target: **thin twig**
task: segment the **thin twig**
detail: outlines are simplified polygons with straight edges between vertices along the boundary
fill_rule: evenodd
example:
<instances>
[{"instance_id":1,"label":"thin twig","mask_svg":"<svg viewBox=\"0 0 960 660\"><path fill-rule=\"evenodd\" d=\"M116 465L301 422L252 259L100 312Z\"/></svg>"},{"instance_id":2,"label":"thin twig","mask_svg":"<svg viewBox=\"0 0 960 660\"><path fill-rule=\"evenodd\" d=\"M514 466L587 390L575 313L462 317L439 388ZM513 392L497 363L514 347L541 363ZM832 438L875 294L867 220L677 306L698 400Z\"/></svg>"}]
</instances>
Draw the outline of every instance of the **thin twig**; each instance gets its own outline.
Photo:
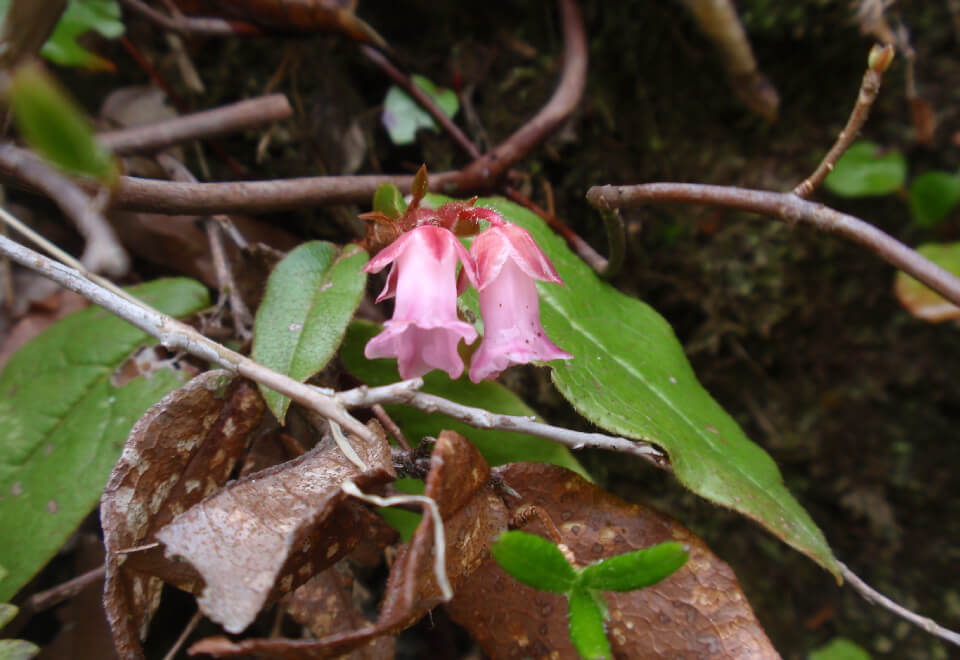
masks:
<instances>
[{"instance_id":1,"label":"thin twig","mask_svg":"<svg viewBox=\"0 0 960 660\"><path fill-rule=\"evenodd\" d=\"M5 209L0 206L0 221L5 227L10 226L52 257L73 268L92 281L120 296L136 304L141 304L139 300L110 281L95 273L89 272L80 262L53 243L35 231Z\"/></svg>"},{"instance_id":2,"label":"thin twig","mask_svg":"<svg viewBox=\"0 0 960 660\"><path fill-rule=\"evenodd\" d=\"M389 59L380 51L368 45L362 45L360 49L363 55L380 69L399 86L439 124L471 159L478 159L483 155L478 148L466 135L421 88L414 83L412 79L391 63Z\"/></svg>"},{"instance_id":3,"label":"thin twig","mask_svg":"<svg viewBox=\"0 0 960 660\"><path fill-rule=\"evenodd\" d=\"M651 183L631 186L599 186L591 188L587 194L588 202L599 208L635 208L650 204L677 202L711 205L741 210L779 218L790 224L799 223L808 224L821 231L839 235L863 246L892 265L922 282L955 304L960 305L960 279L882 231L860 219L817 203L805 200L791 193L777 193L724 186L678 183Z\"/></svg>"},{"instance_id":4,"label":"thin twig","mask_svg":"<svg viewBox=\"0 0 960 660\"><path fill-rule=\"evenodd\" d=\"M87 269L113 276L121 276L129 270L130 259L110 225L96 208L94 201L70 179L30 152L8 143L0 146L0 168L12 174L20 181L28 183L54 201L64 214L73 221L86 243L81 261Z\"/></svg>"},{"instance_id":5,"label":"thin twig","mask_svg":"<svg viewBox=\"0 0 960 660\"><path fill-rule=\"evenodd\" d=\"M646 442L596 433L579 432L538 422L532 417L498 414L479 408L464 405L430 394L419 391L423 384L422 379L417 378L379 387L364 386L337 393L334 398L347 408L370 407L376 404L386 405L395 404L407 405L427 413L440 413L454 418L476 428L513 431L547 439L572 449L597 448L638 456L661 468L669 468L669 460L663 452Z\"/></svg>"},{"instance_id":6,"label":"thin twig","mask_svg":"<svg viewBox=\"0 0 960 660\"><path fill-rule=\"evenodd\" d=\"M174 660L182 647L186 641L196 628L203 617L202 612L198 610L191 618L178 638L170 649L165 655L163 660Z\"/></svg>"},{"instance_id":7,"label":"thin twig","mask_svg":"<svg viewBox=\"0 0 960 660\"><path fill-rule=\"evenodd\" d=\"M225 218L221 219L207 217L205 224L207 236L221 298L229 303L237 336L245 341L250 338L253 325L253 316L240 295L223 242L221 232L224 225L232 226L232 222ZM158 154L157 160L173 177L181 181L196 182L196 179L186 166L169 154Z\"/></svg>"},{"instance_id":8,"label":"thin twig","mask_svg":"<svg viewBox=\"0 0 960 660\"><path fill-rule=\"evenodd\" d=\"M412 448L402 431L399 427L380 404L375 404L370 407L374 414L389 433L394 437L401 448L407 452L411 452Z\"/></svg>"},{"instance_id":9,"label":"thin twig","mask_svg":"<svg viewBox=\"0 0 960 660\"><path fill-rule=\"evenodd\" d=\"M172 119L142 126L100 133L97 137L103 145L119 155L151 153L185 141L216 136L239 131L274 121L286 119L294 112L284 94L272 94L186 115Z\"/></svg>"},{"instance_id":10,"label":"thin twig","mask_svg":"<svg viewBox=\"0 0 960 660\"><path fill-rule=\"evenodd\" d=\"M444 528L438 505L432 498L421 495L397 495L389 497L381 497L364 493L350 480L346 480L341 485L341 489L349 495L380 507L386 507L410 503L414 503L422 505L429 510L434 528L434 569L438 587L442 590L443 601L448 602L453 598L453 590L447 577L445 561L446 547Z\"/></svg>"},{"instance_id":11,"label":"thin twig","mask_svg":"<svg viewBox=\"0 0 960 660\"><path fill-rule=\"evenodd\" d=\"M27 601L25 609L32 614L44 611L64 601L74 597L87 587L96 582L104 579L106 567L101 565L68 581L46 590L33 594Z\"/></svg>"},{"instance_id":12,"label":"thin twig","mask_svg":"<svg viewBox=\"0 0 960 660\"><path fill-rule=\"evenodd\" d=\"M882 81L883 74L889 66L895 53L893 45L880 46L874 45L868 57L868 67L863 77L856 103L844 128L840 133L836 141L812 174L794 188L793 194L804 199L808 197L833 169L837 161L852 143L868 116L870 108L877 97Z\"/></svg>"},{"instance_id":13,"label":"thin twig","mask_svg":"<svg viewBox=\"0 0 960 660\"><path fill-rule=\"evenodd\" d=\"M915 613L899 605L867 584L848 567L843 562L838 562L842 575L858 593L868 601L886 609L921 628L930 634L945 640L960 647L960 634L945 628L941 626L931 619Z\"/></svg>"},{"instance_id":14,"label":"thin twig","mask_svg":"<svg viewBox=\"0 0 960 660\"><path fill-rule=\"evenodd\" d=\"M152 8L140 0L121 0L122 4L131 10L165 28L179 33L186 34L217 36L254 35L263 33L258 27L250 23L226 20L217 18L198 18L182 16L170 17Z\"/></svg>"},{"instance_id":15,"label":"thin twig","mask_svg":"<svg viewBox=\"0 0 960 660\"><path fill-rule=\"evenodd\" d=\"M272 389L340 424L366 442L375 442L375 437L367 428L344 410L339 401L262 365L207 338L189 326L143 304L137 305L92 282L80 273L0 235L0 254L5 254L18 263L47 277L112 312L155 338L167 349L183 351L220 366Z\"/></svg>"}]
</instances>

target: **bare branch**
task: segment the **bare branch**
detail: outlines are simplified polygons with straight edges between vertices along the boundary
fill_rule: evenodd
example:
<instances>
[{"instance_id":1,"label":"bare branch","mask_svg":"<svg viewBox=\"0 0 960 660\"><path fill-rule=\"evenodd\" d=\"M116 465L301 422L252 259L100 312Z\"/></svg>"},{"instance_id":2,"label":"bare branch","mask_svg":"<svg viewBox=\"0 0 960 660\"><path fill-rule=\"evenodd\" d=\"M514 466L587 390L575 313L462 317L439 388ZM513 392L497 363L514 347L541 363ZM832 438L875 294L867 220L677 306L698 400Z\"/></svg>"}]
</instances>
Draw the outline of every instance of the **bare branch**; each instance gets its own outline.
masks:
<instances>
[{"instance_id":1,"label":"bare branch","mask_svg":"<svg viewBox=\"0 0 960 660\"><path fill-rule=\"evenodd\" d=\"M243 101L143 126L101 133L97 137L103 145L120 155L137 154L155 152L175 144L194 139L212 137L242 130L289 117L293 111L284 94L273 94Z\"/></svg>"},{"instance_id":2,"label":"bare branch","mask_svg":"<svg viewBox=\"0 0 960 660\"><path fill-rule=\"evenodd\" d=\"M597 448L639 456L658 467L669 469L669 460L662 451L646 442L596 433L580 432L552 426L536 421L533 417L515 416L492 413L483 409L463 405L419 390L423 385L422 379L416 378L380 387L360 387L335 394L335 399L347 408L370 407L376 404L386 405L395 404L408 405L424 412L445 414L477 428L519 432L553 441L572 449Z\"/></svg>"},{"instance_id":3,"label":"bare branch","mask_svg":"<svg viewBox=\"0 0 960 660\"><path fill-rule=\"evenodd\" d=\"M26 612L33 614L44 611L64 601L74 597L90 585L104 579L106 567L101 565L68 581L46 590L33 594L27 601L25 607Z\"/></svg>"},{"instance_id":4,"label":"bare branch","mask_svg":"<svg viewBox=\"0 0 960 660\"><path fill-rule=\"evenodd\" d=\"M371 432L361 423L345 411L339 401L308 386L270 369L211 340L187 325L144 305L138 305L92 282L73 269L69 268L0 235L0 252L23 266L41 274L108 310L154 337L164 346L170 349L184 351L220 366L272 389L340 424L359 437L371 443L375 440Z\"/></svg>"},{"instance_id":5,"label":"bare branch","mask_svg":"<svg viewBox=\"0 0 960 660\"><path fill-rule=\"evenodd\" d=\"M837 161L852 143L868 116L870 108L877 97L882 81L883 74L894 57L894 49L892 45L882 46L876 45L871 49L868 59L868 67L864 75L856 103L849 117L846 125L831 148L813 173L793 189L793 194L801 198L807 198L833 169Z\"/></svg>"},{"instance_id":6,"label":"bare branch","mask_svg":"<svg viewBox=\"0 0 960 660\"><path fill-rule=\"evenodd\" d=\"M753 190L734 187L678 183L652 183L630 186L596 186L587 191L587 199L593 205L602 209L641 207L645 205L678 202L701 204L731 208L779 218L790 224L803 223L825 232L839 235L864 247L928 286L955 304L960 305L960 280L956 276L930 261L909 247L861 219L803 199L793 194Z\"/></svg>"},{"instance_id":7,"label":"bare branch","mask_svg":"<svg viewBox=\"0 0 960 660\"><path fill-rule=\"evenodd\" d=\"M941 626L931 619L917 614L899 605L867 584L848 567L843 562L838 562L842 574L852 587L868 601L886 609L921 628L930 634L945 640L960 647L960 634L945 628Z\"/></svg>"},{"instance_id":8,"label":"bare branch","mask_svg":"<svg viewBox=\"0 0 960 660\"><path fill-rule=\"evenodd\" d=\"M38 190L54 201L64 214L73 221L86 242L84 253L80 260L88 270L118 277L126 273L130 264L129 257L117 238L112 228L98 210L93 200L70 179L30 152L8 143L0 146L0 169L11 174L17 179Z\"/></svg>"},{"instance_id":9,"label":"bare branch","mask_svg":"<svg viewBox=\"0 0 960 660\"><path fill-rule=\"evenodd\" d=\"M588 58L587 42L582 17L575 0L559 0L559 7L562 20L564 37L563 70L559 85L546 105L530 120L491 152L467 166L461 173L461 177L458 181L461 190L480 190L498 180L512 165L524 157L567 119L579 103L585 87Z\"/></svg>"}]
</instances>

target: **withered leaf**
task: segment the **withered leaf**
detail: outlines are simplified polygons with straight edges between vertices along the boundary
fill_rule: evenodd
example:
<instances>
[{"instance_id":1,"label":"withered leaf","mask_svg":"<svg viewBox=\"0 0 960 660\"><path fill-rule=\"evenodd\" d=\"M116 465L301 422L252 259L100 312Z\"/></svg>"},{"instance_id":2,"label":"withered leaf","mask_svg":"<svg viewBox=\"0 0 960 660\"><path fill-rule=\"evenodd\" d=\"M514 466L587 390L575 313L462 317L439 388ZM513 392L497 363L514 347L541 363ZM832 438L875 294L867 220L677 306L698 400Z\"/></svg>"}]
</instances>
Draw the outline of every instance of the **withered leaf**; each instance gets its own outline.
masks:
<instances>
[{"instance_id":1,"label":"withered leaf","mask_svg":"<svg viewBox=\"0 0 960 660\"><path fill-rule=\"evenodd\" d=\"M537 463L514 463L497 469L500 477L521 496L509 498L511 513L532 505L552 521L579 564L584 566L600 559L671 540L679 541L689 547L690 556L684 567L652 587L624 593L604 592L610 615L605 625L615 658L689 657L742 658L779 658L756 619L730 568L708 550L703 542L673 520L649 508L625 502L563 468ZM514 657L577 657L568 633L568 608L565 596L536 590L509 577L492 558L488 560L463 583L452 602L447 605L453 619L465 627L491 659ZM532 516L524 531L549 536L538 517Z\"/></svg>"},{"instance_id":2,"label":"withered leaf","mask_svg":"<svg viewBox=\"0 0 960 660\"><path fill-rule=\"evenodd\" d=\"M360 593L370 597L369 593L356 585L350 557L312 578L296 590L285 599L286 612L295 620L308 628L315 637L322 638L336 633L353 631L370 625L370 621L363 617ZM396 639L391 636L382 636L373 639L342 657L348 660L376 660L395 656Z\"/></svg>"},{"instance_id":3,"label":"withered leaf","mask_svg":"<svg viewBox=\"0 0 960 660\"><path fill-rule=\"evenodd\" d=\"M151 408L134 426L101 498L101 518L107 555L107 573L104 602L118 651L122 657L141 657L140 641L159 601L161 582L136 565L142 553L125 551L154 542L154 533L175 516L197 503L225 483L263 417L264 403L255 386L242 379L232 379L226 371L210 371L196 377Z\"/></svg>"},{"instance_id":4,"label":"withered leaf","mask_svg":"<svg viewBox=\"0 0 960 660\"><path fill-rule=\"evenodd\" d=\"M371 444L351 436L354 447L368 469L362 472L330 441L321 442L317 447L292 461L243 477L184 513L157 532L156 538L165 545L167 557L180 556L202 575L206 585L197 601L204 614L230 632L240 632L249 625L266 603L296 587L352 550L363 538L362 515L366 513L360 505L342 506L348 497L339 487L348 478L361 487L386 483L395 479L388 442L375 421L370 426L377 440Z\"/></svg>"},{"instance_id":5,"label":"withered leaf","mask_svg":"<svg viewBox=\"0 0 960 660\"><path fill-rule=\"evenodd\" d=\"M190 647L190 653L206 653L222 657L252 654L265 654L287 660L327 658L347 653L381 636L395 634L414 623L443 599L434 572L434 534L431 513L427 511L410 542L402 546L391 569L378 620L375 624L346 633L334 634L318 640L248 639L236 643L222 637L204 639ZM474 446L457 433L445 431L440 434L431 457L431 468L427 478L425 494L437 502L444 525L447 577L455 591L489 555L489 549L496 537L506 529L508 520L506 509L490 482L490 468Z\"/></svg>"}]
</instances>

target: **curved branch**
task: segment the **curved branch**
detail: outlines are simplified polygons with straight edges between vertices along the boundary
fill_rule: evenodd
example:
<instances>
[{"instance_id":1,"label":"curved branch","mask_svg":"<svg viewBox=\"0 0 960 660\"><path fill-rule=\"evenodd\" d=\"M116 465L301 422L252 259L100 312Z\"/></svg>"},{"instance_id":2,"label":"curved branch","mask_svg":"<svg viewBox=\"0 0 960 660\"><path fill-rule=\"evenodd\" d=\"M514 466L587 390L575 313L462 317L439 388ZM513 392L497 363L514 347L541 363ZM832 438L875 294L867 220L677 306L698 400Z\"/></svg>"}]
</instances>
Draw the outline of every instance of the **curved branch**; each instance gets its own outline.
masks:
<instances>
[{"instance_id":1,"label":"curved branch","mask_svg":"<svg viewBox=\"0 0 960 660\"><path fill-rule=\"evenodd\" d=\"M569 116L580 102L585 86L588 58L587 42L582 17L574 0L559 0L560 11L562 18L564 37L563 70L559 85L548 102L534 117L491 152L478 159L462 170L458 185L463 189L478 190L490 187L495 182L515 163L525 156Z\"/></svg>"},{"instance_id":2,"label":"curved branch","mask_svg":"<svg viewBox=\"0 0 960 660\"><path fill-rule=\"evenodd\" d=\"M842 213L824 205L805 200L793 194L778 193L723 186L679 183L652 183L630 186L600 186L591 188L587 194L588 202L601 209L634 208L653 203L683 202L731 208L780 218L790 224L803 223L825 232L839 235L865 247L894 266L922 282L955 304L960 305L960 279L894 238L859 218Z\"/></svg>"}]
</instances>

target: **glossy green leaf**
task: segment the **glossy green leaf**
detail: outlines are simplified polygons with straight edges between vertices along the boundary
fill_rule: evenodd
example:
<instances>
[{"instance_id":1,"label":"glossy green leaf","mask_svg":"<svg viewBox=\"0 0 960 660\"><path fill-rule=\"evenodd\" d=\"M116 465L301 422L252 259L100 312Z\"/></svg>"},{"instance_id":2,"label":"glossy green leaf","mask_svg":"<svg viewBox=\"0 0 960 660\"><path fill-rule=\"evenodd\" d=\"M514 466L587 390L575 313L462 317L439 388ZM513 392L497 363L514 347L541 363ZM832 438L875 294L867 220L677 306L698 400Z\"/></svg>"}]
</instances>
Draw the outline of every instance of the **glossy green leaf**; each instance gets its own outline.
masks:
<instances>
[{"instance_id":1,"label":"glossy green leaf","mask_svg":"<svg viewBox=\"0 0 960 660\"><path fill-rule=\"evenodd\" d=\"M17 129L29 146L55 165L71 173L88 175L108 183L116 177L118 170L114 158L97 140L90 124L81 111L43 70L34 66L19 67L13 79L10 92L10 102Z\"/></svg>"},{"instance_id":2,"label":"glossy green leaf","mask_svg":"<svg viewBox=\"0 0 960 660\"><path fill-rule=\"evenodd\" d=\"M539 536L520 531L509 531L502 534L491 548L492 555L503 570L518 581L540 590L558 593L565 593L573 587L577 577L576 572L563 555L557 545Z\"/></svg>"},{"instance_id":3,"label":"glossy green leaf","mask_svg":"<svg viewBox=\"0 0 960 660\"><path fill-rule=\"evenodd\" d=\"M341 252L332 243L314 241L299 246L288 254L275 268L268 280L265 296L256 315L252 353L253 360L302 382L322 370L337 349L364 291L367 276L361 270L369 260L366 252L356 246L348 246ZM261 385L265 400L278 419L283 422L290 399Z\"/></svg>"},{"instance_id":4,"label":"glossy green leaf","mask_svg":"<svg viewBox=\"0 0 960 660\"><path fill-rule=\"evenodd\" d=\"M384 108L381 119L390 136L392 143L399 145L413 144L416 133L420 128L436 130L437 126L433 118L426 112L400 87L391 86L384 101ZM455 116L459 108L459 104L456 93L449 89L439 88L430 80L422 76L414 74L411 80L429 96L449 118Z\"/></svg>"},{"instance_id":5,"label":"glossy green leaf","mask_svg":"<svg viewBox=\"0 0 960 660\"><path fill-rule=\"evenodd\" d=\"M88 32L96 32L106 39L119 38L124 32L121 11L117 0L71 0L50 38L41 51L44 57L62 66L81 67L91 69L111 70L115 68L111 62L91 52L79 44L77 39Z\"/></svg>"},{"instance_id":6,"label":"glossy green leaf","mask_svg":"<svg viewBox=\"0 0 960 660\"><path fill-rule=\"evenodd\" d=\"M931 322L938 322L960 318L960 309L941 295L902 271L898 271L895 280L894 288L897 299L913 316ZM919 246L915 249L919 254L953 274L960 276L960 241L949 243L932 243Z\"/></svg>"},{"instance_id":7,"label":"glossy green leaf","mask_svg":"<svg viewBox=\"0 0 960 660\"><path fill-rule=\"evenodd\" d=\"M35 645L28 641L12 639L4 639L0 641L0 660L29 660L35 657L40 653L40 649Z\"/></svg>"},{"instance_id":8,"label":"glossy green leaf","mask_svg":"<svg viewBox=\"0 0 960 660\"><path fill-rule=\"evenodd\" d=\"M603 622L604 618L603 609L592 594L585 588L578 586L571 591L568 597L569 603L569 630L571 640L581 657L589 660L608 659L612 657L612 652L605 631Z\"/></svg>"},{"instance_id":9,"label":"glossy green leaf","mask_svg":"<svg viewBox=\"0 0 960 660\"><path fill-rule=\"evenodd\" d=\"M372 211L381 213L390 218L399 218L408 207L400 191L394 184L384 183L377 187L374 195Z\"/></svg>"},{"instance_id":10,"label":"glossy green leaf","mask_svg":"<svg viewBox=\"0 0 960 660\"><path fill-rule=\"evenodd\" d=\"M388 413L396 421L410 441L415 443L425 436L435 437L444 429L453 430L468 438L479 450L490 464L495 466L518 461L544 462L568 468L589 479L588 475L579 463L565 447L544 439L518 433L493 430L476 429L444 415L424 413L406 406L386 406ZM475 385L465 377L453 381L443 372L436 370L424 376L424 391L463 404L502 414L530 416L536 414L509 390L496 383L485 382ZM400 380L396 360L388 359L368 360L363 354L365 343L380 331L380 326L366 321L354 321L349 327L340 355L348 370L358 379L370 386L386 385Z\"/></svg>"},{"instance_id":11,"label":"glossy green leaf","mask_svg":"<svg viewBox=\"0 0 960 660\"><path fill-rule=\"evenodd\" d=\"M412 511L395 507L383 507L378 509L378 514L392 527L399 533L402 542L406 543L412 538L422 519L422 514ZM393 481L392 486L402 493L421 495L425 492L425 484L423 480L411 478L401 478Z\"/></svg>"},{"instance_id":12,"label":"glossy green leaf","mask_svg":"<svg viewBox=\"0 0 960 660\"><path fill-rule=\"evenodd\" d=\"M837 564L820 530L786 489L776 465L764 450L750 441L736 423L700 385L671 327L657 312L643 302L624 295L595 275L540 218L518 205L497 198L479 200L478 204L497 210L509 220L527 228L552 261L566 285L539 284L542 326L557 345L575 356L572 360L550 362L555 386L585 418L615 434L650 441L663 447L669 455L677 478L695 493L758 521L781 538L838 576ZM472 290L462 298L478 314L476 292Z\"/></svg>"},{"instance_id":13,"label":"glossy green leaf","mask_svg":"<svg viewBox=\"0 0 960 660\"><path fill-rule=\"evenodd\" d=\"M630 591L653 585L665 578L685 564L689 554L682 543L676 542L666 542L658 545L607 558L584 568L580 576L580 582L583 586L594 589L620 591Z\"/></svg>"},{"instance_id":14,"label":"glossy green leaf","mask_svg":"<svg viewBox=\"0 0 960 660\"><path fill-rule=\"evenodd\" d=\"M912 220L918 225L927 227L934 226L941 222L960 201L960 176L940 171L931 171L918 176L913 179L910 186L908 204Z\"/></svg>"},{"instance_id":15,"label":"glossy green leaf","mask_svg":"<svg viewBox=\"0 0 960 660\"><path fill-rule=\"evenodd\" d=\"M0 377L0 539L0 562L10 573L0 584L0 601L8 599L40 569L95 506L132 425L151 405L187 380L179 371L161 367L121 385L114 381L114 373L139 346L152 343L145 333L99 307L92 307L66 317L32 339L11 358ZM206 288L195 280L170 279L151 282L129 290L138 298L169 315L183 316L209 305Z\"/></svg>"},{"instance_id":16,"label":"glossy green leaf","mask_svg":"<svg viewBox=\"0 0 960 660\"><path fill-rule=\"evenodd\" d=\"M854 144L838 159L833 170L824 180L824 186L834 194L844 197L860 197L885 195L895 192L904 185L907 171L906 161L901 153L895 150L884 151L877 145L871 142L863 141Z\"/></svg>"},{"instance_id":17,"label":"glossy green leaf","mask_svg":"<svg viewBox=\"0 0 960 660\"><path fill-rule=\"evenodd\" d=\"M836 638L827 644L811 652L808 660L870 660L871 656L863 649L852 641L842 638Z\"/></svg>"}]
</instances>

